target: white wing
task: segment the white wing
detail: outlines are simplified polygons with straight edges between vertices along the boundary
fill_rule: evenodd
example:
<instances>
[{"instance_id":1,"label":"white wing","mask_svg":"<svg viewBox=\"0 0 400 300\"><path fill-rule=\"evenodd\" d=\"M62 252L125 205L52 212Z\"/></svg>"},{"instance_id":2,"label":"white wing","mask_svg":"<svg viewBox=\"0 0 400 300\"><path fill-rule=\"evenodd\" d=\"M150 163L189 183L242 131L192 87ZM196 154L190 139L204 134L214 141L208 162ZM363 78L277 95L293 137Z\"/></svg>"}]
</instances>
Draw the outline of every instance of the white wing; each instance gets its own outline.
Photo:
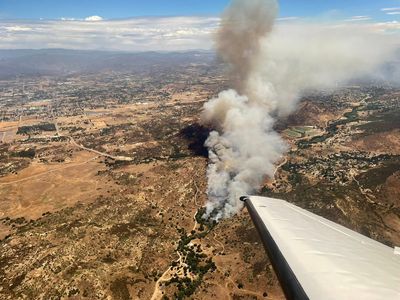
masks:
<instances>
[{"instance_id":1,"label":"white wing","mask_svg":"<svg viewBox=\"0 0 400 300\"><path fill-rule=\"evenodd\" d=\"M259 197L244 197L243 199L258 230L283 288L288 299L358 299L362 300L375 299L400 299L400 255L395 255L394 249L373 240L328 220L281 200Z\"/></svg>"}]
</instances>

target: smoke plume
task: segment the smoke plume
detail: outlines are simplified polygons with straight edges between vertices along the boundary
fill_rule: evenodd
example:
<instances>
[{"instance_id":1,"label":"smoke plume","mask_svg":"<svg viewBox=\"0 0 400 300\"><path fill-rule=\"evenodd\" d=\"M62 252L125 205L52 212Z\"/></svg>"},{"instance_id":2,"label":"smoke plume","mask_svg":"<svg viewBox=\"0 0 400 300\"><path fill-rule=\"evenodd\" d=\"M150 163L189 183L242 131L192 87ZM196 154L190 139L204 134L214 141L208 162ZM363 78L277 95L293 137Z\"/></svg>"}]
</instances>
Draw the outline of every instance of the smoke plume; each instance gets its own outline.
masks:
<instances>
[{"instance_id":1,"label":"smoke plume","mask_svg":"<svg viewBox=\"0 0 400 300\"><path fill-rule=\"evenodd\" d=\"M394 55L396 45L393 37L375 32L373 28L362 26L302 23L293 23L273 28L278 9L276 0L233 0L223 15L217 38L217 49L220 56L229 65L234 89L221 92L218 97L205 104L202 118L204 123L211 125L215 128L206 142L209 151L207 215L217 219L229 217L238 212L242 207L239 196L257 192L266 176L272 177L275 170L275 165L287 148L284 141L273 129L276 118L293 113L302 94L308 90L334 88L339 84L356 77L370 74Z\"/></svg>"}]
</instances>

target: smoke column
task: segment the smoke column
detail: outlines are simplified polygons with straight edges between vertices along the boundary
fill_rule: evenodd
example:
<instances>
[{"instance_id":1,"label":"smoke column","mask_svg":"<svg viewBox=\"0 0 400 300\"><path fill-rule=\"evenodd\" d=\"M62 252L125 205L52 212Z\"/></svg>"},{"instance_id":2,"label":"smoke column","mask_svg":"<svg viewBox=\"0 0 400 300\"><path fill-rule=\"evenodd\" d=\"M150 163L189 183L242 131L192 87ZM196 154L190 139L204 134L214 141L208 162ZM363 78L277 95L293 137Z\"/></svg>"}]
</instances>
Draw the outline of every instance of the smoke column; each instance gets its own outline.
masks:
<instances>
[{"instance_id":1,"label":"smoke column","mask_svg":"<svg viewBox=\"0 0 400 300\"><path fill-rule=\"evenodd\" d=\"M275 169L274 164L280 159L287 148L283 140L273 129L275 118L288 115L295 110L298 100L304 92L310 89L321 89L332 88L344 81L371 73L393 54L395 48L390 38L383 35L374 33L368 28L336 25L332 26L309 23L281 26L273 30L279 4L274 0L233 0L222 16L221 26L217 35L217 49L220 56L230 67L232 81L235 88L221 92L218 97L205 104L202 117L203 123L212 126L216 130L211 132L206 144L209 150L207 215L215 219L227 218L238 212L243 207L238 197L257 192L266 176L272 177Z\"/></svg>"},{"instance_id":2,"label":"smoke column","mask_svg":"<svg viewBox=\"0 0 400 300\"><path fill-rule=\"evenodd\" d=\"M285 149L285 144L273 130L274 121L270 114L267 95L273 91L267 85L259 95L252 93L252 97L247 96L249 89L249 80L254 74L255 64L259 61L261 52L261 40L271 32L278 9L277 1L271 0L249 0L244 1L234 0L223 15L222 24L217 36L217 46L218 52L224 60L230 64L232 75L238 91L230 90L222 92L217 99L213 99L204 106L203 122L214 124L218 131L211 132L206 144L209 149L210 164L208 170L208 193L209 201L206 208L208 214L218 211L215 218L228 217L235 213L241 208L241 204L237 201L240 196L253 192L262 182L265 175L272 176L274 169L274 163L278 160Z\"/></svg>"}]
</instances>

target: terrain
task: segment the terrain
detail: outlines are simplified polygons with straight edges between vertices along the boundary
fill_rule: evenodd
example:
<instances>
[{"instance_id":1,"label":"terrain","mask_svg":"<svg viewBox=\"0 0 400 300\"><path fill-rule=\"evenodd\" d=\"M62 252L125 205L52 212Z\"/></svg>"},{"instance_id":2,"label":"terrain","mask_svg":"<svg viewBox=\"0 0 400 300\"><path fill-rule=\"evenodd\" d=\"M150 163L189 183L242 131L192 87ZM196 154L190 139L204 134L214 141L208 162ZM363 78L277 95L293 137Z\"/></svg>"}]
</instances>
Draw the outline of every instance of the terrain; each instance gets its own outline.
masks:
<instances>
[{"instance_id":1,"label":"terrain","mask_svg":"<svg viewBox=\"0 0 400 300\"><path fill-rule=\"evenodd\" d=\"M400 209L399 204L400 180L400 150L399 146L400 94L398 89L380 86L378 87L348 87L325 99L321 95L320 100L313 99L304 101L298 113L290 119L292 125L282 131L291 145L291 149L275 175L275 179L267 182L261 194L287 200L392 247L400 244ZM314 121L316 109L320 119L325 125Z\"/></svg>"},{"instance_id":2,"label":"terrain","mask_svg":"<svg viewBox=\"0 0 400 300\"><path fill-rule=\"evenodd\" d=\"M203 146L210 129L200 125L199 117L204 102L229 86L221 65L209 55L175 54L175 61L155 53L157 63L149 67L125 68L109 67L94 71L87 69L61 75L32 73L0 80L0 299L285 299L250 217L244 209L238 216L217 223L203 218L206 186L207 151ZM371 84L356 86L344 86L336 91L309 94L304 97L297 113L278 123L277 128L287 141L290 149L277 166L275 178L267 178L260 194L285 199L391 246L400 244L400 90L389 85Z\"/></svg>"}]
</instances>

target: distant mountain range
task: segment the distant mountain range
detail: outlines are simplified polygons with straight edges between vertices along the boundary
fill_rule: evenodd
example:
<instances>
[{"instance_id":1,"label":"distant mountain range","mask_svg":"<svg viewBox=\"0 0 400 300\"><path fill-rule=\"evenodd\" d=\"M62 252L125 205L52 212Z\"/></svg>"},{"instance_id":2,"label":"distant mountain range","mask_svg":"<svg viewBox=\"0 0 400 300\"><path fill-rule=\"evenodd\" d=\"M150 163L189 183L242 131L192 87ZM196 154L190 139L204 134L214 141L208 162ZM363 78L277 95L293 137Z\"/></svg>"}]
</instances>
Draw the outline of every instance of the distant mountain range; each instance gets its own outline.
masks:
<instances>
[{"instance_id":1,"label":"distant mountain range","mask_svg":"<svg viewBox=\"0 0 400 300\"><path fill-rule=\"evenodd\" d=\"M80 73L90 73L106 71L113 71L126 72L138 70L151 67L170 67L180 65L212 63L215 59L215 53L208 51L168 52L139 52L135 53L123 52L95 51L70 50L60 49L43 49L41 50L0 50L0 79L10 79L19 76L24 77L53 75L54 76L62 76Z\"/></svg>"},{"instance_id":2,"label":"distant mountain range","mask_svg":"<svg viewBox=\"0 0 400 300\"><path fill-rule=\"evenodd\" d=\"M106 51L94 51L55 49L26 50L24 49L6 50L0 50L0 80L11 79L18 77L51 76L65 76L77 74L88 74L107 71L124 72L150 72L157 70L170 68L172 72L176 72L178 67L183 67L193 64L198 64L215 65L217 61L215 52L211 51L163 52L128 52ZM351 81L354 83L370 84L372 79L373 81L386 82L398 86L400 83L400 50L395 59L390 62L385 64L375 73L363 78L358 78Z\"/></svg>"}]
</instances>

